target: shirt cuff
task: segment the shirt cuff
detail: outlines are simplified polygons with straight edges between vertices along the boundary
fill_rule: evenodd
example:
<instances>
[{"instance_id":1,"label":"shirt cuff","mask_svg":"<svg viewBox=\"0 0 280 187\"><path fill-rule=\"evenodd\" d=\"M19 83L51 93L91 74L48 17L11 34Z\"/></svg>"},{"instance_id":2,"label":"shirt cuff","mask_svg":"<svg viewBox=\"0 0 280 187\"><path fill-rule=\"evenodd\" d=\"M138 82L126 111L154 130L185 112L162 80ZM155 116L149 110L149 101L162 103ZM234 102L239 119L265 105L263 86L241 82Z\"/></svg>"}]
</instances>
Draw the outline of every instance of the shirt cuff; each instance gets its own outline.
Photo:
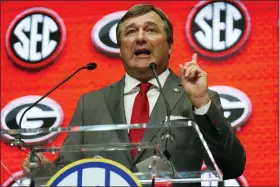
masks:
<instances>
[{"instance_id":1,"label":"shirt cuff","mask_svg":"<svg viewBox=\"0 0 280 187\"><path fill-rule=\"evenodd\" d=\"M207 104L199 108L200 109L194 108L195 109L194 112L196 115L203 115L207 113L209 108L210 108L211 103L211 99Z\"/></svg>"}]
</instances>

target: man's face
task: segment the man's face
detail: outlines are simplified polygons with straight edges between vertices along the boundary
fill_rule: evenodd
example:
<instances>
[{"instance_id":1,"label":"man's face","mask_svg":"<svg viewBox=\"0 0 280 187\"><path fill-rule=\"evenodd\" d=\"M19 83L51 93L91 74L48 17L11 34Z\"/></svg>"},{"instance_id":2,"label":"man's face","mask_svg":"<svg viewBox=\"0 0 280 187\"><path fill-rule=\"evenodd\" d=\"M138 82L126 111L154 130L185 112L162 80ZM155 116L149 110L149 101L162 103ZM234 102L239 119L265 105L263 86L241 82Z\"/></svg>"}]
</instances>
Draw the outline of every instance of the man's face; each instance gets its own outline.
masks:
<instances>
[{"instance_id":1,"label":"man's face","mask_svg":"<svg viewBox=\"0 0 280 187\"><path fill-rule=\"evenodd\" d=\"M149 64L153 62L157 64L157 72L162 73L168 67L169 55L172 49L172 45L168 45L166 34L164 27L164 23L160 17L154 12L152 11L137 17L133 17L128 19L123 22L121 26L120 43L120 53L126 72L133 77L141 80L146 80L152 78L153 76L152 72L149 68Z\"/></svg>"}]
</instances>

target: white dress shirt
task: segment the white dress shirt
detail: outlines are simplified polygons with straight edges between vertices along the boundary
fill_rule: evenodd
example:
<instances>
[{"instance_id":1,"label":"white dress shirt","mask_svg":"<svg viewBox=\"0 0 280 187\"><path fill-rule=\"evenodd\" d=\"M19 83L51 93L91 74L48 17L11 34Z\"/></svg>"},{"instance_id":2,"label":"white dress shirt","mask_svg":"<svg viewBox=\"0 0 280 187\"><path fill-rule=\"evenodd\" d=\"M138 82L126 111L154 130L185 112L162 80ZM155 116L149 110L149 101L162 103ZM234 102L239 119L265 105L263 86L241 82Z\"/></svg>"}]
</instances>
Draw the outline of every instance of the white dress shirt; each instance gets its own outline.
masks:
<instances>
[{"instance_id":1,"label":"white dress shirt","mask_svg":"<svg viewBox=\"0 0 280 187\"><path fill-rule=\"evenodd\" d=\"M140 90L138 86L141 82L127 74L125 76L124 97L124 106L126 119L128 124L130 123L134 101L136 97ZM148 89L147 95L149 102L149 115L150 115L154 107L160 93L160 90L158 86L157 82L155 78L152 79L148 81L148 82L152 84L152 85L149 90ZM158 76L161 86L163 87L170 73L169 68L162 73ZM211 102L211 100L209 103L202 107L198 109L195 108L195 114L200 115L204 115L208 110L210 106Z\"/></svg>"}]
</instances>

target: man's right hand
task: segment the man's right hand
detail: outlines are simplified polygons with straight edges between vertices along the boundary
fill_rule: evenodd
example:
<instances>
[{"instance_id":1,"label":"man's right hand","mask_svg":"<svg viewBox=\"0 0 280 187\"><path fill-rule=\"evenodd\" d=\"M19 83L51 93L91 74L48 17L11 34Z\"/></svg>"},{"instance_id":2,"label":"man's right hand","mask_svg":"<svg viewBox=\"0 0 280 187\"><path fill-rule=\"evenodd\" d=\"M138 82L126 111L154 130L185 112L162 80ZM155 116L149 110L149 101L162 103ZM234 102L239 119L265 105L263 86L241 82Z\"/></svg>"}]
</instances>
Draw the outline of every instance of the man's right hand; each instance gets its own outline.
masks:
<instances>
[{"instance_id":1,"label":"man's right hand","mask_svg":"<svg viewBox=\"0 0 280 187\"><path fill-rule=\"evenodd\" d=\"M41 153L36 153L34 160L35 161L33 162L38 164L38 168L35 168L36 172L36 175L40 175L44 176L44 172L45 174L49 174L55 172L55 167L53 163L49 160ZM22 169L24 176L29 177L30 177L30 154L27 154L29 155L25 158L21 167L22 167Z\"/></svg>"}]
</instances>

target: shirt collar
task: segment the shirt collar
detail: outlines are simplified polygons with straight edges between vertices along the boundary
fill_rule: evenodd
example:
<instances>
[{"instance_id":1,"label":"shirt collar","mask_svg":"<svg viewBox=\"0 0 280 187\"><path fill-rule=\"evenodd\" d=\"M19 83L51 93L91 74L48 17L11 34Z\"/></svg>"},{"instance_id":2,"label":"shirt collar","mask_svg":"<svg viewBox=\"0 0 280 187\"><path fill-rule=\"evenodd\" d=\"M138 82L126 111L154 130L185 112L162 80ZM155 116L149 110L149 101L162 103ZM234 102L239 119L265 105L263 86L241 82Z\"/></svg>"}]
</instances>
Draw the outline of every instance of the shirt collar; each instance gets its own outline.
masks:
<instances>
[{"instance_id":1,"label":"shirt collar","mask_svg":"<svg viewBox=\"0 0 280 187\"><path fill-rule=\"evenodd\" d=\"M125 83L124 92L125 94L131 91L138 85L141 83L140 81L132 77L126 73L125 78ZM169 69L167 68L165 71L158 76L159 81L162 87L163 87L170 73ZM159 87L155 78L152 79L148 81L148 82L157 87Z\"/></svg>"}]
</instances>

